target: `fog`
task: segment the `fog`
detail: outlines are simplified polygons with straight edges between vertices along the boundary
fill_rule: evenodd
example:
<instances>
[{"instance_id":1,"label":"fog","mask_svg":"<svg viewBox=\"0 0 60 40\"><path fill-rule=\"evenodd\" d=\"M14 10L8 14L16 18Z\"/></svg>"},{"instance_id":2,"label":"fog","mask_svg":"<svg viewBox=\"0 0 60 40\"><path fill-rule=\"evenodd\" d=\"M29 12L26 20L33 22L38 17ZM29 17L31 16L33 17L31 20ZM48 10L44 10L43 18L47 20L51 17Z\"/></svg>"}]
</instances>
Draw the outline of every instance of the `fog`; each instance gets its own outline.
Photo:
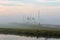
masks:
<instances>
[{"instance_id":1,"label":"fog","mask_svg":"<svg viewBox=\"0 0 60 40\"><path fill-rule=\"evenodd\" d=\"M36 14L35 16L31 15L16 15L14 16L0 16L0 23L11 23L16 22L17 23L26 22L27 21L27 17L33 17L37 20L34 21L38 22L38 16ZM47 13L40 13L40 23L43 24L55 24L59 25L60 23L60 13L51 14Z\"/></svg>"},{"instance_id":2,"label":"fog","mask_svg":"<svg viewBox=\"0 0 60 40\"><path fill-rule=\"evenodd\" d=\"M56 13L52 15L53 14L50 14L46 13L48 14L43 15L45 14L41 15L40 20L40 22L46 24L44 23L49 24L60 24L60 13Z\"/></svg>"}]
</instances>

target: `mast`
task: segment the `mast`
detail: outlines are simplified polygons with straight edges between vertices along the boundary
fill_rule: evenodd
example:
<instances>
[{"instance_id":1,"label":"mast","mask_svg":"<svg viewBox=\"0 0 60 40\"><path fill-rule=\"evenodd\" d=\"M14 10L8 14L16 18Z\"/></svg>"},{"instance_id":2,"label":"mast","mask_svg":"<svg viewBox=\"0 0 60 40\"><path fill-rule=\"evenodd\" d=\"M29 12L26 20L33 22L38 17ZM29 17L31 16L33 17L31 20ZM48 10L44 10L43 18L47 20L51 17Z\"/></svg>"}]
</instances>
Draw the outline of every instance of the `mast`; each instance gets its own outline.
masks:
<instances>
[{"instance_id":1,"label":"mast","mask_svg":"<svg viewBox=\"0 0 60 40\"><path fill-rule=\"evenodd\" d=\"M40 26L40 11L38 9L38 23Z\"/></svg>"}]
</instances>

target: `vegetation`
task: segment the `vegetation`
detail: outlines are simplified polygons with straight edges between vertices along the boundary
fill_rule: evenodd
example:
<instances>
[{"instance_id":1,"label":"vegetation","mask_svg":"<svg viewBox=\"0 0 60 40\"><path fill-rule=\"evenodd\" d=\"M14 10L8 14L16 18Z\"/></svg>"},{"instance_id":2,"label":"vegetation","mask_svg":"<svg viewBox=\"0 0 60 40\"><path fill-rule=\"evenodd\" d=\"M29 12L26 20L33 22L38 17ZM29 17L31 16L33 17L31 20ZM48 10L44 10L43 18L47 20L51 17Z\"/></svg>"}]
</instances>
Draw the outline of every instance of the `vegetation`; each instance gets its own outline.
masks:
<instances>
[{"instance_id":1,"label":"vegetation","mask_svg":"<svg viewBox=\"0 0 60 40\"><path fill-rule=\"evenodd\" d=\"M45 30L40 30L30 29L32 30L28 29L18 29L6 28L0 28L0 34L8 34L15 35L26 36L37 37L37 38L41 37L54 38L60 38L60 30L49 30L43 29Z\"/></svg>"}]
</instances>

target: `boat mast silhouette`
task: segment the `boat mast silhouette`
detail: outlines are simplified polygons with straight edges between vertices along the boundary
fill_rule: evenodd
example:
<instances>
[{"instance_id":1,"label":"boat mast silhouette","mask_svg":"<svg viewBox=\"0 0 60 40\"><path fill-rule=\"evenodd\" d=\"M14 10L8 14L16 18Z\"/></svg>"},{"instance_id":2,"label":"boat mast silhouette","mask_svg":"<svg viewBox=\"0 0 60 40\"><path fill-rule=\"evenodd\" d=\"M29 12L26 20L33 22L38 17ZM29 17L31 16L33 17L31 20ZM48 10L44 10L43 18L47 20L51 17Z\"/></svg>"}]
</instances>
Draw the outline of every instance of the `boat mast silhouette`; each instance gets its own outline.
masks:
<instances>
[{"instance_id":1,"label":"boat mast silhouette","mask_svg":"<svg viewBox=\"0 0 60 40\"><path fill-rule=\"evenodd\" d=\"M38 9L38 23L40 26L40 11Z\"/></svg>"}]
</instances>

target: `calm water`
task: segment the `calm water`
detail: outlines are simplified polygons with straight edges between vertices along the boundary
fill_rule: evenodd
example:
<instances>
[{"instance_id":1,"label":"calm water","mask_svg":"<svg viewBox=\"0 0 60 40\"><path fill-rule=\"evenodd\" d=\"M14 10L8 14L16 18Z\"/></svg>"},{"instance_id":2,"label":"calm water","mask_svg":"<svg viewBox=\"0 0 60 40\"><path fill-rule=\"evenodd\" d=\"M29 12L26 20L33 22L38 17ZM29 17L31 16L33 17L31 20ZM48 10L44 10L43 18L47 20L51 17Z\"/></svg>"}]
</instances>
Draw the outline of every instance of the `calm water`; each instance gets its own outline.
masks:
<instances>
[{"instance_id":1,"label":"calm water","mask_svg":"<svg viewBox=\"0 0 60 40\"><path fill-rule=\"evenodd\" d=\"M60 23L60 13L41 13L40 16L40 23L43 24L55 24L59 25ZM14 23L12 22L16 23L27 22L27 16L26 15L24 16L16 15L14 16L3 16L5 17L1 16L0 19L0 23ZM39 22L38 21L38 15L37 17L36 13L34 17L37 19L33 21ZM34 16L30 15L29 18L31 16L32 17ZM30 22L32 22L31 19Z\"/></svg>"},{"instance_id":2,"label":"calm water","mask_svg":"<svg viewBox=\"0 0 60 40\"><path fill-rule=\"evenodd\" d=\"M34 37L26 37L22 36L10 35L6 35L0 34L0 40L45 40L45 38L38 38L38 39ZM50 40L60 40L60 39L56 39L50 38L52 39L47 39Z\"/></svg>"},{"instance_id":3,"label":"calm water","mask_svg":"<svg viewBox=\"0 0 60 40\"><path fill-rule=\"evenodd\" d=\"M60 25L60 13L41 13L40 18L40 23L45 24L51 24L56 25Z\"/></svg>"},{"instance_id":4,"label":"calm water","mask_svg":"<svg viewBox=\"0 0 60 40\"><path fill-rule=\"evenodd\" d=\"M7 15L9 16L4 15L6 16L0 16L0 23L14 23L12 22L16 23L27 22L27 16L30 17L30 16L35 18L37 20L33 20L37 22L38 22L38 15L37 17L38 13L34 14L29 14L21 15L23 14L19 15L20 14L12 16ZM58 24L59 26L60 22L60 13L56 12L55 14L55 12L53 13L49 12L51 13L45 12L41 12L40 15L40 23L43 24ZM32 22L31 19L30 21Z\"/></svg>"}]
</instances>

